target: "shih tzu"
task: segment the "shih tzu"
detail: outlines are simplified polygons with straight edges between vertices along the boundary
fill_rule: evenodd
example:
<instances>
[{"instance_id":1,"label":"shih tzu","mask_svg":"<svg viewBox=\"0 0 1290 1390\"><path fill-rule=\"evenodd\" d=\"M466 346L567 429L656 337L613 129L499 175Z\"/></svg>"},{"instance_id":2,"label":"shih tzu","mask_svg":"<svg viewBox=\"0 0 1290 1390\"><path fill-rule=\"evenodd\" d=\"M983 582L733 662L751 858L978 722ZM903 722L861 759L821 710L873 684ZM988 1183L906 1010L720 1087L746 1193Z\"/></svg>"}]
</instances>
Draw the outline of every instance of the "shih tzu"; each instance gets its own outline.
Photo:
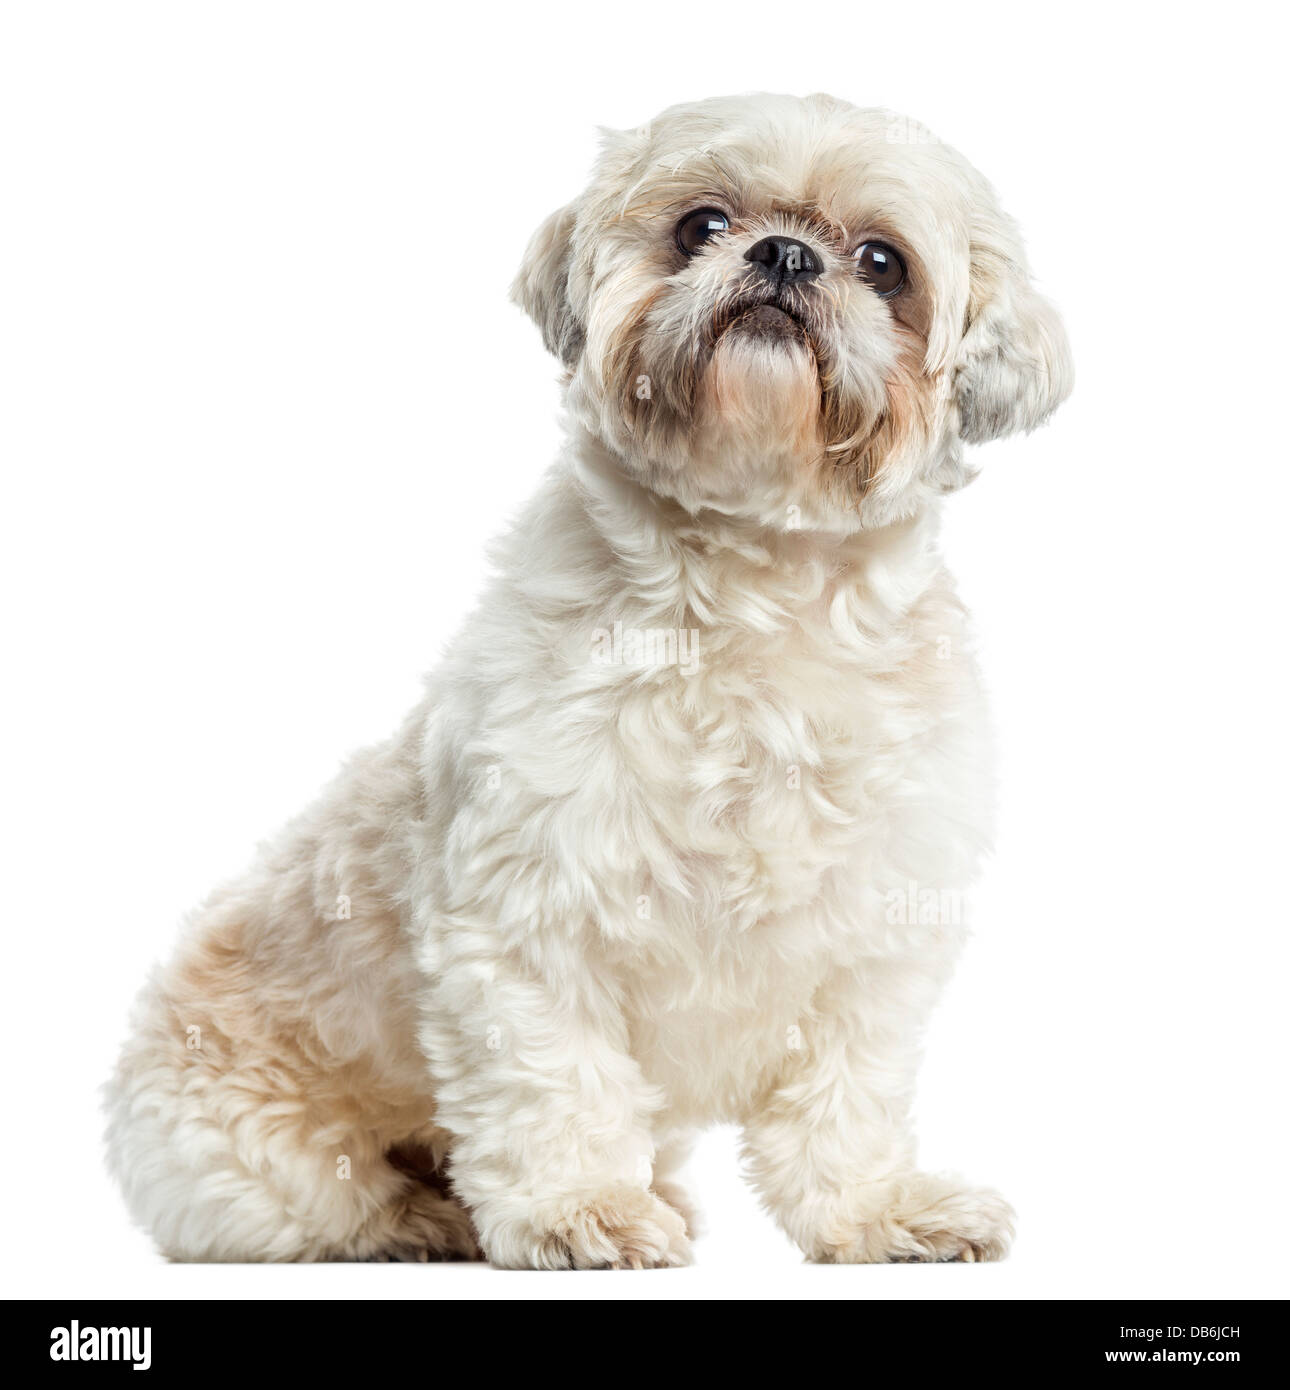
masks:
<instances>
[{"instance_id":1,"label":"shih tzu","mask_svg":"<svg viewBox=\"0 0 1290 1390\"><path fill-rule=\"evenodd\" d=\"M827 97L749 96L677 106L641 129L607 135L590 187L537 231L514 287L563 369L569 434L559 460L498 551L492 585L397 735L358 756L241 878L212 895L143 994L108 1095L110 1162L135 1217L172 1259L237 1261L477 1258L508 1267L653 1267L687 1262L693 1215L676 1175L695 1131L719 1121L739 1124L748 1174L770 1212L812 1261L996 1260L1009 1248L1013 1213L997 1194L917 1170L908 1114L922 1027L960 947L959 914L936 909L968 885L981 850L989 781L982 707L961 605L936 549L939 500L972 476L962 447L1037 426L1069 392L1072 371L1060 321L1032 286L1018 233L981 175L918 125Z\"/></svg>"}]
</instances>

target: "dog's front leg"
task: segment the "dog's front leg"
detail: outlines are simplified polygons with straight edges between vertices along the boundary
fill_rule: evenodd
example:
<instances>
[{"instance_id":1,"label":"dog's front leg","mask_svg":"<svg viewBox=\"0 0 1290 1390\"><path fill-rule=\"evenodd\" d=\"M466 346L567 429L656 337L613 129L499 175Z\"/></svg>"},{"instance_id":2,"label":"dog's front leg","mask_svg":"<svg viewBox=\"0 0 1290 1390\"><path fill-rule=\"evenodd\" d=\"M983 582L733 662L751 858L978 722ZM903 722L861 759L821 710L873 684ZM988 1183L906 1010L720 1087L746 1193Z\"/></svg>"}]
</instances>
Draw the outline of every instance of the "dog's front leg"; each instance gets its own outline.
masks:
<instances>
[{"instance_id":1,"label":"dog's front leg","mask_svg":"<svg viewBox=\"0 0 1290 1390\"><path fill-rule=\"evenodd\" d=\"M750 1177L770 1211L811 1260L843 1263L1002 1259L1012 1238L1013 1212L998 1194L916 1171L909 1114L921 1027L939 986L939 974L920 961L882 959L836 975L815 998L812 1021L802 1025L776 1081L757 1101L745 1123L744 1142Z\"/></svg>"},{"instance_id":2,"label":"dog's front leg","mask_svg":"<svg viewBox=\"0 0 1290 1390\"><path fill-rule=\"evenodd\" d=\"M493 1264L510 1268L635 1268L680 1265L690 1260L685 1221L651 1190L653 1145L649 1124L662 1099L627 1052L627 1032L617 1005L584 961L564 951L544 963L541 951L504 951L492 933L455 925L449 948L438 953L436 978L423 1013L422 1041L437 1078L437 1121L454 1134L450 1170L455 1193L471 1210L482 1248Z\"/></svg>"}]
</instances>

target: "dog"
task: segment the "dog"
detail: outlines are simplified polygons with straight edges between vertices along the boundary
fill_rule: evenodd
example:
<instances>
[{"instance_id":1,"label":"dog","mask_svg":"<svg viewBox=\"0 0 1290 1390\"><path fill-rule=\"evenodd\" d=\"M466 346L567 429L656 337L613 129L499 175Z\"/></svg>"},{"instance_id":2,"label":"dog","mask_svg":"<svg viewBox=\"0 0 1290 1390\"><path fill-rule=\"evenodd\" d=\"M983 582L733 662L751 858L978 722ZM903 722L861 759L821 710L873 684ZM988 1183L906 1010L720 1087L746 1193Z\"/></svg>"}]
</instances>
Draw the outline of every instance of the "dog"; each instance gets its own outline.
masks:
<instances>
[{"instance_id":1,"label":"dog","mask_svg":"<svg viewBox=\"0 0 1290 1390\"><path fill-rule=\"evenodd\" d=\"M695 1215L677 1173L704 1125L737 1123L747 1172L768 1211L813 1262L997 1260L1009 1249L1014 1215L999 1195L917 1169L908 1114L923 1025L961 945L962 922L937 906L970 885L987 837L990 779L987 727L964 614L936 547L940 500L973 476L962 447L1034 428L1068 395L1073 375L1061 321L1033 286L1017 230L974 168L916 123L828 97L729 97L673 107L643 128L607 134L589 187L539 228L513 289L561 365L568 434L560 458L496 552L492 584L395 737L353 759L320 799L196 914L171 961L145 987L107 1097L109 1161L136 1219L171 1259L194 1261L473 1259L516 1268L659 1268L688 1262Z\"/></svg>"}]
</instances>

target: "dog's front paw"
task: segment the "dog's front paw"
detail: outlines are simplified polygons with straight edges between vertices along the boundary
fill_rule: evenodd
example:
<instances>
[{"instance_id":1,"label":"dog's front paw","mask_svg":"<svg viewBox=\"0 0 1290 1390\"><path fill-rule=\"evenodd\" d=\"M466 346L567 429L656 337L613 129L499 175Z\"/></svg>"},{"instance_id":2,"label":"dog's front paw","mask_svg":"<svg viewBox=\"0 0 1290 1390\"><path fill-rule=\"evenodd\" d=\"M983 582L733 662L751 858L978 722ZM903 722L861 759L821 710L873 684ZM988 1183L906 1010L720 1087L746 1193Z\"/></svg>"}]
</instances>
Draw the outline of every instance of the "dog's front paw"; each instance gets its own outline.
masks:
<instances>
[{"instance_id":1,"label":"dog's front paw","mask_svg":"<svg viewBox=\"0 0 1290 1390\"><path fill-rule=\"evenodd\" d=\"M817 1261L840 1263L943 1262L973 1262L1001 1260L1007 1255L1013 1237L1015 1214L1007 1202L992 1190L967 1188L949 1179L914 1173L854 1190L847 1202L847 1215L806 1250Z\"/></svg>"},{"instance_id":2,"label":"dog's front paw","mask_svg":"<svg viewBox=\"0 0 1290 1390\"><path fill-rule=\"evenodd\" d=\"M503 1268L556 1269L640 1269L678 1266L690 1263L691 1253L684 1219L668 1204L646 1189L623 1185L609 1188L588 1199L568 1199L538 1203L525 1213L483 1223L482 1235L485 1252L493 1264Z\"/></svg>"}]
</instances>

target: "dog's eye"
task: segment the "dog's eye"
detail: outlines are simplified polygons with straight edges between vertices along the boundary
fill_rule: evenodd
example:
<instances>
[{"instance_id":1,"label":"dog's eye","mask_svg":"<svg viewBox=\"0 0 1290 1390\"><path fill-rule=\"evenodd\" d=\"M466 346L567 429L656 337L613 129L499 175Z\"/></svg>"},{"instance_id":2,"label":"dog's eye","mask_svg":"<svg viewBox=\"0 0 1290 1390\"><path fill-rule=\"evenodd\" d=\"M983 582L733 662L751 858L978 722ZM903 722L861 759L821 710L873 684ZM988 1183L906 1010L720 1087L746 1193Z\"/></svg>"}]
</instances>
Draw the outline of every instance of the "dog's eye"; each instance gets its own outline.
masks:
<instances>
[{"instance_id":1,"label":"dog's eye","mask_svg":"<svg viewBox=\"0 0 1290 1390\"><path fill-rule=\"evenodd\" d=\"M729 229L729 219L717 209L705 208L690 213L677 225L676 238L680 249L688 256L693 255L714 236Z\"/></svg>"},{"instance_id":2,"label":"dog's eye","mask_svg":"<svg viewBox=\"0 0 1290 1390\"><path fill-rule=\"evenodd\" d=\"M879 242L869 242L860 246L853 254L861 277L882 297L889 297L897 293L905 283L906 267L900 255L891 247Z\"/></svg>"}]
</instances>

